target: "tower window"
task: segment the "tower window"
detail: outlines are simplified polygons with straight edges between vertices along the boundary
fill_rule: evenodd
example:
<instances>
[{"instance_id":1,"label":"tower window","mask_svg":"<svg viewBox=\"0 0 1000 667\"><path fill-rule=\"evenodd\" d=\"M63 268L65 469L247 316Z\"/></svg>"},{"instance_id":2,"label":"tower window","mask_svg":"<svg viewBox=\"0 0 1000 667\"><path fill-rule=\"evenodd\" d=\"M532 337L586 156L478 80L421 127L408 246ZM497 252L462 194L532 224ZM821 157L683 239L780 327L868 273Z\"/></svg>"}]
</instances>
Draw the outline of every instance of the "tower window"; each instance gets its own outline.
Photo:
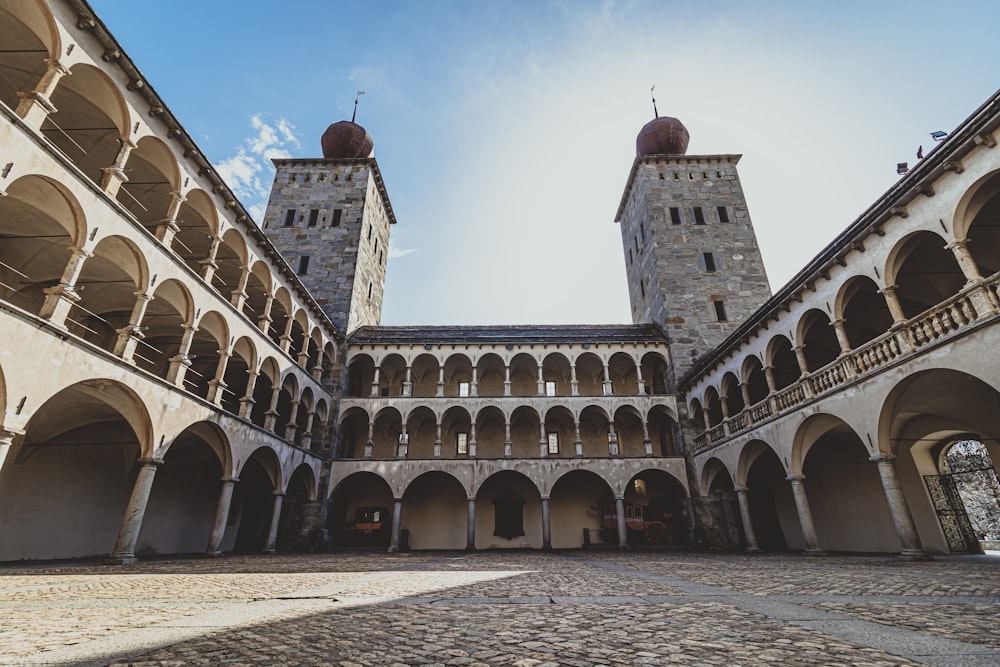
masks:
<instances>
[{"instance_id":1,"label":"tower window","mask_svg":"<svg viewBox=\"0 0 1000 667\"><path fill-rule=\"evenodd\" d=\"M721 300L712 301L716 316L718 322L723 322L728 321L724 302Z\"/></svg>"},{"instance_id":2,"label":"tower window","mask_svg":"<svg viewBox=\"0 0 1000 667\"><path fill-rule=\"evenodd\" d=\"M644 242L647 240L647 231L645 223L645 221L641 221L640 225L640 229L641 237Z\"/></svg>"},{"instance_id":3,"label":"tower window","mask_svg":"<svg viewBox=\"0 0 1000 667\"><path fill-rule=\"evenodd\" d=\"M558 432L547 432L547 449L549 454L559 454L559 436Z\"/></svg>"},{"instance_id":4,"label":"tower window","mask_svg":"<svg viewBox=\"0 0 1000 667\"><path fill-rule=\"evenodd\" d=\"M632 249L629 249L628 253L629 263L631 264L633 260L633 254Z\"/></svg>"},{"instance_id":5,"label":"tower window","mask_svg":"<svg viewBox=\"0 0 1000 667\"><path fill-rule=\"evenodd\" d=\"M285 211L285 216L283 222L283 227L290 227L294 225L296 213L295 209L289 209Z\"/></svg>"},{"instance_id":6,"label":"tower window","mask_svg":"<svg viewBox=\"0 0 1000 667\"><path fill-rule=\"evenodd\" d=\"M373 225L369 224L367 237L370 242L372 239Z\"/></svg>"},{"instance_id":7,"label":"tower window","mask_svg":"<svg viewBox=\"0 0 1000 667\"><path fill-rule=\"evenodd\" d=\"M645 290L644 281L640 279L640 287L641 297L645 299Z\"/></svg>"},{"instance_id":8,"label":"tower window","mask_svg":"<svg viewBox=\"0 0 1000 667\"><path fill-rule=\"evenodd\" d=\"M709 252L705 252L703 255L704 267L706 271L712 273L716 271L716 266L713 253Z\"/></svg>"},{"instance_id":9,"label":"tower window","mask_svg":"<svg viewBox=\"0 0 1000 667\"><path fill-rule=\"evenodd\" d=\"M367 297L369 301L371 300L372 296L373 286L373 282L369 280L368 286Z\"/></svg>"},{"instance_id":10,"label":"tower window","mask_svg":"<svg viewBox=\"0 0 1000 667\"><path fill-rule=\"evenodd\" d=\"M315 227L318 221L319 209L311 209L309 215L307 226L310 227Z\"/></svg>"},{"instance_id":11,"label":"tower window","mask_svg":"<svg viewBox=\"0 0 1000 667\"><path fill-rule=\"evenodd\" d=\"M718 206L717 208L719 219L721 223L726 223L730 222L727 208L724 206Z\"/></svg>"},{"instance_id":12,"label":"tower window","mask_svg":"<svg viewBox=\"0 0 1000 667\"><path fill-rule=\"evenodd\" d=\"M469 451L468 448L468 438L469 434L466 432L458 432L456 435L456 453L459 455L467 455Z\"/></svg>"},{"instance_id":13,"label":"tower window","mask_svg":"<svg viewBox=\"0 0 1000 667\"><path fill-rule=\"evenodd\" d=\"M338 208L333 211L332 219L331 223L331 227L336 227L340 226L343 210Z\"/></svg>"},{"instance_id":14,"label":"tower window","mask_svg":"<svg viewBox=\"0 0 1000 667\"><path fill-rule=\"evenodd\" d=\"M695 222L696 225L704 225L705 221L704 212L702 207L694 207L693 210Z\"/></svg>"},{"instance_id":15,"label":"tower window","mask_svg":"<svg viewBox=\"0 0 1000 667\"><path fill-rule=\"evenodd\" d=\"M676 207L669 207L671 222L674 225L681 225L680 209Z\"/></svg>"},{"instance_id":16,"label":"tower window","mask_svg":"<svg viewBox=\"0 0 1000 667\"><path fill-rule=\"evenodd\" d=\"M638 237L636 235L634 238L634 245L636 253L640 252L639 251Z\"/></svg>"},{"instance_id":17,"label":"tower window","mask_svg":"<svg viewBox=\"0 0 1000 667\"><path fill-rule=\"evenodd\" d=\"M311 257L307 255L303 255L299 257L298 263L297 274L300 275L305 275L307 272L310 258Z\"/></svg>"}]
</instances>

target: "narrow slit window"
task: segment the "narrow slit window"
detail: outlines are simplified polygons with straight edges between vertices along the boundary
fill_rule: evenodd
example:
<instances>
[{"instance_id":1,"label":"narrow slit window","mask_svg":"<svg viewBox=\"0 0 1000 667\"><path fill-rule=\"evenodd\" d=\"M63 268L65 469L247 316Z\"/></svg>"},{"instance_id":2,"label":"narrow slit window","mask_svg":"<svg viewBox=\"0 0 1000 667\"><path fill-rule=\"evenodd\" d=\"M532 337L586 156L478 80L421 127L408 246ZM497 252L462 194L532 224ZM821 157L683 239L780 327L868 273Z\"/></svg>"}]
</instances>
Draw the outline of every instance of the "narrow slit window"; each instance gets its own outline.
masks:
<instances>
[{"instance_id":1,"label":"narrow slit window","mask_svg":"<svg viewBox=\"0 0 1000 667\"><path fill-rule=\"evenodd\" d=\"M693 210L695 222L696 225L704 225L705 221L704 212L702 207L694 207Z\"/></svg>"},{"instance_id":2,"label":"narrow slit window","mask_svg":"<svg viewBox=\"0 0 1000 667\"><path fill-rule=\"evenodd\" d=\"M670 207L670 212L671 224L676 225L681 225L680 209L676 207Z\"/></svg>"},{"instance_id":3,"label":"narrow slit window","mask_svg":"<svg viewBox=\"0 0 1000 667\"><path fill-rule=\"evenodd\" d=\"M641 298L645 298L646 293L645 290L644 281L640 279L640 286Z\"/></svg>"},{"instance_id":4,"label":"narrow slit window","mask_svg":"<svg viewBox=\"0 0 1000 667\"><path fill-rule=\"evenodd\" d=\"M719 300L717 301L713 301L713 305L717 319L717 321L722 322L728 321L725 306L723 301Z\"/></svg>"},{"instance_id":5,"label":"narrow slit window","mask_svg":"<svg viewBox=\"0 0 1000 667\"><path fill-rule=\"evenodd\" d=\"M634 238L634 245L636 253L640 252L639 251L639 247L638 238L636 235Z\"/></svg>"},{"instance_id":6,"label":"narrow slit window","mask_svg":"<svg viewBox=\"0 0 1000 667\"><path fill-rule=\"evenodd\" d=\"M372 296L373 286L373 282L369 280L368 286L367 297L369 301L371 300Z\"/></svg>"},{"instance_id":7,"label":"narrow slit window","mask_svg":"<svg viewBox=\"0 0 1000 667\"><path fill-rule=\"evenodd\" d=\"M340 226L343 212L342 209L335 209L332 216L331 227L336 227Z\"/></svg>"},{"instance_id":8,"label":"narrow slit window","mask_svg":"<svg viewBox=\"0 0 1000 667\"><path fill-rule=\"evenodd\" d=\"M716 271L716 266L713 253L709 252L703 253L704 266L706 271L712 273Z\"/></svg>"},{"instance_id":9,"label":"narrow slit window","mask_svg":"<svg viewBox=\"0 0 1000 667\"><path fill-rule=\"evenodd\" d=\"M728 209L724 206L718 206L717 208L719 219L721 223L726 223L730 222L728 213Z\"/></svg>"},{"instance_id":10,"label":"narrow slit window","mask_svg":"<svg viewBox=\"0 0 1000 667\"><path fill-rule=\"evenodd\" d=\"M318 221L319 211L318 209L311 209L309 215L307 226L310 227L315 227Z\"/></svg>"},{"instance_id":11,"label":"narrow slit window","mask_svg":"<svg viewBox=\"0 0 1000 667\"><path fill-rule=\"evenodd\" d=\"M306 275L308 268L310 256L306 255L299 256L297 274L300 275Z\"/></svg>"},{"instance_id":12,"label":"narrow slit window","mask_svg":"<svg viewBox=\"0 0 1000 667\"><path fill-rule=\"evenodd\" d=\"M290 227L294 225L296 212L294 209L288 209L285 213L283 224L284 227Z\"/></svg>"}]
</instances>

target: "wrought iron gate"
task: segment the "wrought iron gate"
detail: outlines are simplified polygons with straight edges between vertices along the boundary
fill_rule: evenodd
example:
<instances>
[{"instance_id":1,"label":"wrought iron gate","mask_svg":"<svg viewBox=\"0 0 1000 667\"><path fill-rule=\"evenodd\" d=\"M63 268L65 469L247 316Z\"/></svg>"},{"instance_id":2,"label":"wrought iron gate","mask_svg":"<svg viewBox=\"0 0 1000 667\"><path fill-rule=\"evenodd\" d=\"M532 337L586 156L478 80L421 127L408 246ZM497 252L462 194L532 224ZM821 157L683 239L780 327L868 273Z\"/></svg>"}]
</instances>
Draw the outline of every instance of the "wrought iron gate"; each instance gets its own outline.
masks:
<instances>
[{"instance_id":1,"label":"wrought iron gate","mask_svg":"<svg viewBox=\"0 0 1000 667\"><path fill-rule=\"evenodd\" d=\"M949 550L953 553L981 553L977 537L974 532L953 478L956 473L940 475L925 475L924 479L931 501L948 544Z\"/></svg>"}]
</instances>

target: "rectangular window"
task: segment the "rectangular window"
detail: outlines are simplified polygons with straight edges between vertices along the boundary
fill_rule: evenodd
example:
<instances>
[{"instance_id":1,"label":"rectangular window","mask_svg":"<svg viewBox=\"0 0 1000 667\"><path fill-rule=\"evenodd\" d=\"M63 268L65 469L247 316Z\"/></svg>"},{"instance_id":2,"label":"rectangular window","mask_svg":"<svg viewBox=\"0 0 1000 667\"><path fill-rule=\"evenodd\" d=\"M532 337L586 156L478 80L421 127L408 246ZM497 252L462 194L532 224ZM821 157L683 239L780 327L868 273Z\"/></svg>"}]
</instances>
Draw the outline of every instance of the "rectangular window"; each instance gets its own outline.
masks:
<instances>
[{"instance_id":1,"label":"rectangular window","mask_svg":"<svg viewBox=\"0 0 1000 667\"><path fill-rule=\"evenodd\" d=\"M603 395L608 396L613 395L613 383L610 381L603 381Z\"/></svg>"},{"instance_id":2,"label":"rectangular window","mask_svg":"<svg viewBox=\"0 0 1000 667\"><path fill-rule=\"evenodd\" d=\"M369 280L368 286L367 297L369 301L371 300L372 296L373 286L373 282Z\"/></svg>"},{"instance_id":3,"label":"rectangular window","mask_svg":"<svg viewBox=\"0 0 1000 667\"><path fill-rule=\"evenodd\" d=\"M640 226L641 237L644 243L647 239L647 233L646 226L644 221L641 221Z\"/></svg>"},{"instance_id":4,"label":"rectangular window","mask_svg":"<svg viewBox=\"0 0 1000 667\"><path fill-rule=\"evenodd\" d=\"M456 435L456 451L458 455L468 455L468 438L469 434L466 432L458 432Z\"/></svg>"},{"instance_id":5,"label":"rectangular window","mask_svg":"<svg viewBox=\"0 0 1000 667\"><path fill-rule=\"evenodd\" d=\"M705 270L708 272L716 272L716 267L713 253L709 252L705 252L703 255Z\"/></svg>"},{"instance_id":6,"label":"rectangular window","mask_svg":"<svg viewBox=\"0 0 1000 667\"><path fill-rule=\"evenodd\" d=\"M638 238L636 235L634 238L634 245L636 253L640 252L639 251L639 247Z\"/></svg>"},{"instance_id":7,"label":"rectangular window","mask_svg":"<svg viewBox=\"0 0 1000 667\"><path fill-rule=\"evenodd\" d=\"M723 301L719 300L720 301L713 301L713 305L715 310L717 321L722 322L727 321L727 317L725 307Z\"/></svg>"},{"instance_id":8,"label":"rectangular window","mask_svg":"<svg viewBox=\"0 0 1000 667\"><path fill-rule=\"evenodd\" d=\"M705 220L704 213L702 207L694 207L693 210L695 222L696 225L705 225Z\"/></svg>"},{"instance_id":9,"label":"rectangular window","mask_svg":"<svg viewBox=\"0 0 1000 667\"><path fill-rule=\"evenodd\" d=\"M298 275L304 275L307 273L309 262L310 256L304 255L299 257L297 272Z\"/></svg>"},{"instance_id":10,"label":"rectangular window","mask_svg":"<svg viewBox=\"0 0 1000 667\"><path fill-rule=\"evenodd\" d=\"M290 227L294 225L296 213L295 209L287 209L285 215L283 222L283 227Z\"/></svg>"},{"instance_id":11,"label":"rectangular window","mask_svg":"<svg viewBox=\"0 0 1000 667\"><path fill-rule=\"evenodd\" d=\"M547 432L548 454L559 454L559 434L556 432Z\"/></svg>"},{"instance_id":12,"label":"rectangular window","mask_svg":"<svg viewBox=\"0 0 1000 667\"><path fill-rule=\"evenodd\" d=\"M369 224L367 238L368 236L368 241L371 241L372 239L373 225Z\"/></svg>"},{"instance_id":13,"label":"rectangular window","mask_svg":"<svg viewBox=\"0 0 1000 667\"><path fill-rule=\"evenodd\" d=\"M545 381L545 395L551 397L556 396L556 381Z\"/></svg>"},{"instance_id":14,"label":"rectangular window","mask_svg":"<svg viewBox=\"0 0 1000 667\"><path fill-rule=\"evenodd\" d=\"M336 227L340 226L343 211L340 209L334 209L331 224L332 227Z\"/></svg>"},{"instance_id":15,"label":"rectangular window","mask_svg":"<svg viewBox=\"0 0 1000 667\"><path fill-rule=\"evenodd\" d=\"M669 211L670 211L671 224L676 225L681 225L680 209L676 207L670 207Z\"/></svg>"},{"instance_id":16,"label":"rectangular window","mask_svg":"<svg viewBox=\"0 0 1000 667\"><path fill-rule=\"evenodd\" d=\"M640 279L640 284L641 298L645 299L645 290L644 281Z\"/></svg>"},{"instance_id":17,"label":"rectangular window","mask_svg":"<svg viewBox=\"0 0 1000 667\"><path fill-rule=\"evenodd\" d=\"M633 260L633 254L631 249L629 249L628 254L629 264L631 264Z\"/></svg>"},{"instance_id":18,"label":"rectangular window","mask_svg":"<svg viewBox=\"0 0 1000 667\"><path fill-rule=\"evenodd\" d=\"M459 390L459 397L470 397L470 382L459 382L458 388Z\"/></svg>"},{"instance_id":19,"label":"rectangular window","mask_svg":"<svg viewBox=\"0 0 1000 667\"><path fill-rule=\"evenodd\" d=\"M318 221L319 209L311 209L309 215L307 226L310 227L315 227Z\"/></svg>"},{"instance_id":20,"label":"rectangular window","mask_svg":"<svg viewBox=\"0 0 1000 667\"><path fill-rule=\"evenodd\" d=\"M719 219L721 223L726 223L730 222L727 208L724 206L718 206L717 208Z\"/></svg>"}]
</instances>

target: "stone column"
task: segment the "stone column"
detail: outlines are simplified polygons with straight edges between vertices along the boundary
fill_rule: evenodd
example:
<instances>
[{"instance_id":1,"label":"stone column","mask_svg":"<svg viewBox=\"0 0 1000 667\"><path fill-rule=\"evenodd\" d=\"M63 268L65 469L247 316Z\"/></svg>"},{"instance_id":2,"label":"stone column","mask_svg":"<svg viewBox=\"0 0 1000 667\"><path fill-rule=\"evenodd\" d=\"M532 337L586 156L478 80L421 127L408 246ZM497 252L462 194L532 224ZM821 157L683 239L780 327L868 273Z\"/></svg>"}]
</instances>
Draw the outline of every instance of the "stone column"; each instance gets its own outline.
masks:
<instances>
[{"instance_id":1,"label":"stone column","mask_svg":"<svg viewBox=\"0 0 1000 667\"><path fill-rule=\"evenodd\" d=\"M277 491L273 491L273 500L272 513L267 541L264 549L264 553L271 554L277 552L275 547L279 525L284 493Z\"/></svg>"},{"instance_id":2,"label":"stone column","mask_svg":"<svg viewBox=\"0 0 1000 667\"><path fill-rule=\"evenodd\" d=\"M469 447L468 454L468 458L475 459L477 456L477 433L475 420L470 423L470 436L468 446Z\"/></svg>"},{"instance_id":3,"label":"stone column","mask_svg":"<svg viewBox=\"0 0 1000 667\"><path fill-rule=\"evenodd\" d=\"M538 362L537 375L537 392L539 396L546 396L545 387L543 366L542 362Z\"/></svg>"},{"instance_id":4,"label":"stone column","mask_svg":"<svg viewBox=\"0 0 1000 667\"><path fill-rule=\"evenodd\" d=\"M228 519L234 486L239 479L232 477L223 477L221 489L207 550L207 556L222 556L221 548Z\"/></svg>"},{"instance_id":5,"label":"stone column","mask_svg":"<svg viewBox=\"0 0 1000 667\"><path fill-rule=\"evenodd\" d=\"M409 365L407 365L405 371L405 380L402 386L401 395L404 397L412 397L412 367Z\"/></svg>"},{"instance_id":6,"label":"stone column","mask_svg":"<svg viewBox=\"0 0 1000 667\"><path fill-rule=\"evenodd\" d=\"M439 421L436 425L436 438L434 443L433 458L440 459L442 455L442 425Z\"/></svg>"},{"instance_id":7,"label":"stone column","mask_svg":"<svg viewBox=\"0 0 1000 667\"><path fill-rule=\"evenodd\" d=\"M264 429L275 432L276 424L278 414L276 410L280 394L281 388L280 386L273 386L268 409L265 413Z\"/></svg>"},{"instance_id":8,"label":"stone column","mask_svg":"<svg viewBox=\"0 0 1000 667\"><path fill-rule=\"evenodd\" d=\"M576 368L575 363L570 363L571 379L571 396L579 396L579 385L576 373Z\"/></svg>"},{"instance_id":9,"label":"stone column","mask_svg":"<svg viewBox=\"0 0 1000 667\"><path fill-rule=\"evenodd\" d=\"M627 536L627 530L624 503L624 500L622 496L616 496L615 498L619 547L621 549L628 549Z\"/></svg>"},{"instance_id":10,"label":"stone column","mask_svg":"<svg viewBox=\"0 0 1000 667\"><path fill-rule=\"evenodd\" d=\"M224 379L229 360L232 354L225 350L219 350L219 357L215 374L212 380L209 381L209 386L207 399L215 405L220 406L224 395L224 391L227 386Z\"/></svg>"},{"instance_id":11,"label":"stone column","mask_svg":"<svg viewBox=\"0 0 1000 667\"><path fill-rule=\"evenodd\" d=\"M199 329L191 325L185 325L184 330L177 354L169 359L170 364L168 370L167 381L182 389L184 388L184 381L187 369L191 366L191 361L188 355L195 334Z\"/></svg>"},{"instance_id":12,"label":"stone column","mask_svg":"<svg viewBox=\"0 0 1000 667\"><path fill-rule=\"evenodd\" d=\"M405 423L404 423L397 442L396 453L396 459L406 459L408 456L408 435Z\"/></svg>"},{"instance_id":13,"label":"stone column","mask_svg":"<svg viewBox=\"0 0 1000 667\"><path fill-rule=\"evenodd\" d=\"M741 519L747 542L747 552L753 553L760 552L756 534L753 526L749 504L748 491L747 487L737 487L736 489Z\"/></svg>"},{"instance_id":14,"label":"stone column","mask_svg":"<svg viewBox=\"0 0 1000 667\"><path fill-rule=\"evenodd\" d=\"M439 376L437 386L436 397L444 397L444 386L445 374L443 366L439 366Z\"/></svg>"},{"instance_id":15,"label":"stone column","mask_svg":"<svg viewBox=\"0 0 1000 667\"><path fill-rule=\"evenodd\" d=\"M510 371L510 367L509 362L505 362L505 370L504 391L503 395L507 397L511 396L511 388Z\"/></svg>"},{"instance_id":16,"label":"stone column","mask_svg":"<svg viewBox=\"0 0 1000 667\"><path fill-rule=\"evenodd\" d=\"M478 370L476 366L472 366L471 372L470 393L470 397L478 397Z\"/></svg>"},{"instance_id":17,"label":"stone column","mask_svg":"<svg viewBox=\"0 0 1000 667\"><path fill-rule=\"evenodd\" d=\"M202 278L208 285L212 285L214 274L218 267L216 260L218 249L221 243L221 237L213 236L211 242L208 255L205 259L198 262L202 268Z\"/></svg>"},{"instance_id":18,"label":"stone column","mask_svg":"<svg viewBox=\"0 0 1000 667\"><path fill-rule=\"evenodd\" d=\"M642 374L641 366L641 362L635 362L636 376L638 395L642 396L647 394L646 387Z\"/></svg>"},{"instance_id":19,"label":"stone column","mask_svg":"<svg viewBox=\"0 0 1000 667\"><path fill-rule=\"evenodd\" d=\"M954 240L945 247L951 250L963 274L967 281L967 285L982 280L982 277L976 264L967 246L968 239Z\"/></svg>"},{"instance_id":20,"label":"stone column","mask_svg":"<svg viewBox=\"0 0 1000 667\"><path fill-rule=\"evenodd\" d=\"M475 497L469 497L468 502L467 540L466 550L471 551L475 550L475 534L476 512L476 501Z\"/></svg>"},{"instance_id":21,"label":"stone column","mask_svg":"<svg viewBox=\"0 0 1000 667\"><path fill-rule=\"evenodd\" d=\"M765 366L764 370L766 382L769 390L769 394L773 394L777 392L776 383L774 377L773 370L773 366Z\"/></svg>"},{"instance_id":22,"label":"stone column","mask_svg":"<svg viewBox=\"0 0 1000 667\"><path fill-rule=\"evenodd\" d=\"M301 448L309 450L311 448L312 432L313 425L315 414L315 409L307 410L306 417L306 421L304 425L303 432L299 435L299 439L298 443Z\"/></svg>"},{"instance_id":23,"label":"stone column","mask_svg":"<svg viewBox=\"0 0 1000 667\"><path fill-rule=\"evenodd\" d=\"M509 420L505 419L505 430L504 453L504 458L510 459L512 455L511 426Z\"/></svg>"},{"instance_id":24,"label":"stone column","mask_svg":"<svg viewBox=\"0 0 1000 667\"><path fill-rule=\"evenodd\" d=\"M897 326L903 323L907 320L901 304L895 292L897 285L888 285L880 291L884 298L893 320L893 326Z\"/></svg>"},{"instance_id":25,"label":"stone column","mask_svg":"<svg viewBox=\"0 0 1000 667\"><path fill-rule=\"evenodd\" d=\"M290 314L288 314L283 332L279 339L279 346L282 350L282 351L291 356L291 341L292 343L291 333L293 324L293 320ZM379 368L376 367L376 374Z\"/></svg>"},{"instance_id":26,"label":"stone column","mask_svg":"<svg viewBox=\"0 0 1000 667\"><path fill-rule=\"evenodd\" d=\"M100 186L110 197L115 198L122 184L128 180L124 170L128 158L131 152L136 146L126 138L119 139L121 145L112 165L102 168L102 177Z\"/></svg>"},{"instance_id":27,"label":"stone column","mask_svg":"<svg viewBox=\"0 0 1000 667\"><path fill-rule=\"evenodd\" d=\"M300 404L300 400L293 400L291 403L291 408L288 421L285 428L284 439L290 442L294 442L297 430L297 415Z\"/></svg>"},{"instance_id":28,"label":"stone column","mask_svg":"<svg viewBox=\"0 0 1000 667\"><path fill-rule=\"evenodd\" d=\"M551 524L550 519L549 496L541 496L542 520L542 548L547 550L551 548Z\"/></svg>"},{"instance_id":29,"label":"stone column","mask_svg":"<svg viewBox=\"0 0 1000 667\"><path fill-rule=\"evenodd\" d=\"M374 429L374 422L369 422L368 436L365 444L364 455L364 459L369 459L373 458L374 442L373 443Z\"/></svg>"},{"instance_id":30,"label":"stone column","mask_svg":"<svg viewBox=\"0 0 1000 667\"><path fill-rule=\"evenodd\" d=\"M76 289L76 282L81 274L84 263L87 259L93 256L92 252L74 246L70 251L71 255L58 285L44 289L45 299L38 316L60 327L64 327L66 319L73 305L80 301L80 296Z\"/></svg>"},{"instance_id":31,"label":"stone column","mask_svg":"<svg viewBox=\"0 0 1000 667\"><path fill-rule=\"evenodd\" d=\"M574 438L575 453L577 458L582 458L583 454L582 440L580 432L580 424L578 420L574 420L574 426L575 440Z\"/></svg>"},{"instance_id":32,"label":"stone column","mask_svg":"<svg viewBox=\"0 0 1000 667\"><path fill-rule=\"evenodd\" d=\"M240 400L240 409L239 416L248 420L251 418L252 410L255 403L254 394L255 386L259 373L252 371L248 373L248 379L247 388L244 396Z\"/></svg>"},{"instance_id":33,"label":"stone column","mask_svg":"<svg viewBox=\"0 0 1000 667\"><path fill-rule=\"evenodd\" d=\"M881 453L870 458L877 465L882 484L898 537L902 547L901 556L908 558L921 559L928 557L920 539L907 503L898 482L895 469L895 456Z\"/></svg>"},{"instance_id":34,"label":"stone column","mask_svg":"<svg viewBox=\"0 0 1000 667\"><path fill-rule=\"evenodd\" d=\"M609 371L609 366L607 361L603 359L602 393L604 395L612 395L613 391L613 386L611 385Z\"/></svg>"},{"instance_id":35,"label":"stone column","mask_svg":"<svg viewBox=\"0 0 1000 667\"><path fill-rule=\"evenodd\" d=\"M833 320L832 325L834 328L838 342L840 346L842 354L849 354L852 350L845 327L845 320L841 318Z\"/></svg>"},{"instance_id":36,"label":"stone column","mask_svg":"<svg viewBox=\"0 0 1000 667\"><path fill-rule=\"evenodd\" d=\"M129 320L129 324L122 328L117 330L118 337L112 353L131 363L138 343L144 338L141 325L148 303L154 298L141 290L134 293L137 298L132 310Z\"/></svg>"},{"instance_id":37,"label":"stone column","mask_svg":"<svg viewBox=\"0 0 1000 667\"><path fill-rule=\"evenodd\" d=\"M272 320L271 316L271 312L274 302L274 298L271 294L267 294L265 300L263 311L257 323L258 327L265 335L269 335L269 326Z\"/></svg>"},{"instance_id":38,"label":"stone column","mask_svg":"<svg viewBox=\"0 0 1000 667\"><path fill-rule=\"evenodd\" d=\"M804 353L804 345L796 345L793 349L801 374L805 378L809 373L808 365Z\"/></svg>"},{"instance_id":39,"label":"stone column","mask_svg":"<svg viewBox=\"0 0 1000 667\"><path fill-rule=\"evenodd\" d=\"M395 498L394 503L390 539L389 552L399 552L400 534L401 516L402 498Z\"/></svg>"},{"instance_id":40,"label":"stone column","mask_svg":"<svg viewBox=\"0 0 1000 667\"><path fill-rule=\"evenodd\" d=\"M804 475L790 475L787 479L791 484L797 512L803 536L806 543L805 554L810 555L822 555L824 551L820 549L816 532L804 485Z\"/></svg>"},{"instance_id":41,"label":"stone column","mask_svg":"<svg viewBox=\"0 0 1000 667\"><path fill-rule=\"evenodd\" d=\"M20 435L24 435L22 431L16 431L8 429L0 429L0 472L1 474L7 457L12 448L14 438Z\"/></svg>"},{"instance_id":42,"label":"stone column","mask_svg":"<svg viewBox=\"0 0 1000 667\"><path fill-rule=\"evenodd\" d=\"M238 310L242 312L243 306L248 296L246 289L250 273L250 269L244 265L241 269L241 274L236 288L231 292L230 297L232 305Z\"/></svg>"},{"instance_id":43,"label":"stone column","mask_svg":"<svg viewBox=\"0 0 1000 667\"><path fill-rule=\"evenodd\" d=\"M614 421L609 421L609 455L612 457L618 457L620 454L618 441Z\"/></svg>"},{"instance_id":44,"label":"stone column","mask_svg":"<svg viewBox=\"0 0 1000 667\"><path fill-rule=\"evenodd\" d=\"M540 419L540 435L539 446L540 448L539 453L541 458L548 458L548 447L546 431L545 426L544 419Z\"/></svg>"},{"instance_id":45,"label":"stone column","mask_svg":"<svg viewBox=\"0 0 1000 667\"><path fill-rule=\"evenodd\" d=\"M744 409L749 409L751 405L749 390L749 385L745 382L741 382L739 386L744 405Z\"/></svg>"},{"instance_id":46,"label":"stone column","mask_svg":"<svg viewBox=\"0 0 1000 667\"><path fill-rule=\"evenodd\" d=\"M56 109L52 103L50 98L62 77L70 74L70 70L56 59L45 59L47 68L41 79L31 92L18 92L16 96L20 99L15 112L27 124L35 130L39 129L44 121L50 113L54 113Z\"/></svg>"},{"instance_id":47,"label":"stone column","mask_svg":"<svg viewBox=\"0 0 1000 667\"><path fill-rule=\"evenodd\" d=\"M115 564L131 564L137 561L134 552L139 533L156 471L161 462L153 459L142 459L125 514L122 520L116 544L109 560Z\"/></svg>"},{"instance_id":48,"label":"stone column","mask_svg":"<svg viewBox=\"0 0 1000 667\"><path fill-rule=\"evenodd\" d=\"M179 191L174 191L170 193L171 201L165 218L158 221L155 233L156 236L166 248L171 248L174 238L179 231L179 227L176 222L177 215L179 214L181 205L187 200Z\"/></svg>"},{"instance_id":49,"label":"stone column","mask_svg":"<svg viewBox=\"0 0 1000 667\"><path fill-rule=\"evenodd\" d=\"M646 419L642 417L641 421L643 433L643 441L645 456L649 457L653 456L652 442L649 436L648 423Z\"/></svg>"}]
</instances>

